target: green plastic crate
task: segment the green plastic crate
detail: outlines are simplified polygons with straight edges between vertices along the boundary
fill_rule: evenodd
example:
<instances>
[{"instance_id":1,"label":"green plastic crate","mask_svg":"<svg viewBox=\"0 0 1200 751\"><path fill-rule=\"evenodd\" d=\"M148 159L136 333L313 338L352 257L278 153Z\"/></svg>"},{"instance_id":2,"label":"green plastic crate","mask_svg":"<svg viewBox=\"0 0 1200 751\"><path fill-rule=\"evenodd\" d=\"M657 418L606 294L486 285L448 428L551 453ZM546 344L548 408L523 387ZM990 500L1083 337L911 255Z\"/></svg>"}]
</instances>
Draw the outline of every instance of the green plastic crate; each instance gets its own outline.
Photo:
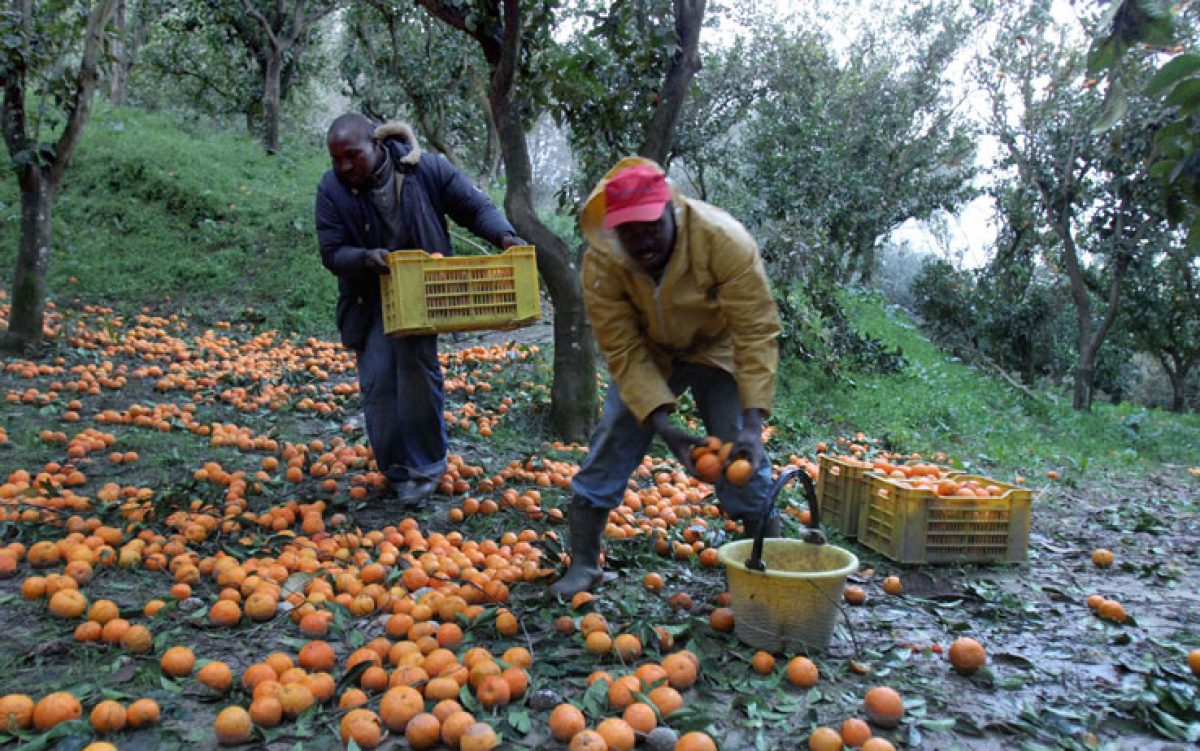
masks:
<instances>
[{"instance_id":1,"label":"green plastic crate","mask_svg":"<svg viewBox=\"0 0 1200 751\"><path fill-rule=\"evenodd\" d=\"M478 330L509 330L535 323L540 317L536 253L533 246L516 246L499 255L435 258L420 250L392 251L387 258L391 273L380 277L384 327L385 333L395 336Z\"/></svg>"},{"instance_id":2,"label":"green plastic crate","mask_svg":"<svg viewBox=\"0 0 1200 751\"><path fill-rule=\"evenodd\" d=\"M904 487L900 482L868 472L867 477L866 522L858 541L898 563L1017 563L1025 560L1030 528L1032 495L1029 490L979 476L959 475L952 479L960 483L976 480L985 485L995 485L1003 491L1000 496L986 497L940 496L933 490Z\"/></svg>"}]
</instances>

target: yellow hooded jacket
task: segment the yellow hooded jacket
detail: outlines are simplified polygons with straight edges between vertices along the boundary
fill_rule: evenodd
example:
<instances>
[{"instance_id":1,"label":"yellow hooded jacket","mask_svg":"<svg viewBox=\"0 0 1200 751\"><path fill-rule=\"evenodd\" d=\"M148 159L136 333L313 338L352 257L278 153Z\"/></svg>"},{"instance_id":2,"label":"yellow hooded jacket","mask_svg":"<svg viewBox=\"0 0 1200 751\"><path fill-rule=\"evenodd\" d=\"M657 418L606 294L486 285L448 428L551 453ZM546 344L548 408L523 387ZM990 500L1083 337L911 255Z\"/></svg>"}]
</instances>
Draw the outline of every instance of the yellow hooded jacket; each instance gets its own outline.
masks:
<instances>
[{"instance_id":1,"label":"yellow hooded jacket","mask_svg":"<svg viewBox=\"0 0 1200 751\"><path fill-rule=\"evenodd\" d=\"M624 402L638 420L644 422L657 407L676 403L668 382L673 361L680 360L718 367L732 374L737 382L742 409L758 408L770 413L774 398L780 322L757 245L743 225L720 208L672 192L677 228L675 246L658 285L625 254L613 231L604 229L606 181L628 166L656 163L632 156L614 166L592 191L580 214L581 230L588 244L581 273L585 303L596 338Z\"/></svg>"}]
</instances>

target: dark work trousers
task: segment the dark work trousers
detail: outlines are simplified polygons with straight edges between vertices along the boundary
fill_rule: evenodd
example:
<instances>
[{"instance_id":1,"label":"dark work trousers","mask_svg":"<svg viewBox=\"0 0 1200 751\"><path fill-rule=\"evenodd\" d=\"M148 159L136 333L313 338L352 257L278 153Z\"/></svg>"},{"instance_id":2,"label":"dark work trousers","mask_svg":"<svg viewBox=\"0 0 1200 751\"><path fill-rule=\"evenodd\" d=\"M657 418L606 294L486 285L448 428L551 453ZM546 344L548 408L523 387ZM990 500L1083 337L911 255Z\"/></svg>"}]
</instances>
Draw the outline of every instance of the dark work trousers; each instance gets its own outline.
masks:
<instances>
[{"instance_id":1,"label":"dark work trousers","mask_svg":"<svg viewBox=\"0 0 1200 751\"><path fill-rule=\"evenodd\" d=\"M383 334L382 318L378 318L368 333L365 347L357 356L358 375L367 432L379 470L394 484L410 480L417 481L440 478L446 466L447 440L443 409L444 405L443 374L437 355L437 335L428 335L393 338Z\"/></svg>"},{"instance_id":2,"label":"dark work trousers","mask_svg":"<svg viewBox=\"0 0 1200 751\"><path fill-rule=\"evenodd\" d=\"M601 419L591 438L589 453L583 465L572 481L572 490L595 507L613 509L622 503L629 478L641 462L655 434L650 428L639 423L622 400L615 382L610 382ZM701 417L709 433L727 441L734 440L743 423L739 394L734 378L722 369L695 363L676 363L667 384L677 395L690 388ZM765 457L746 486L734 486L721 477L715 487L722 511L732 518L744 519L761 513L772 483L770 462Z\"/></svg>"}]
</instances>

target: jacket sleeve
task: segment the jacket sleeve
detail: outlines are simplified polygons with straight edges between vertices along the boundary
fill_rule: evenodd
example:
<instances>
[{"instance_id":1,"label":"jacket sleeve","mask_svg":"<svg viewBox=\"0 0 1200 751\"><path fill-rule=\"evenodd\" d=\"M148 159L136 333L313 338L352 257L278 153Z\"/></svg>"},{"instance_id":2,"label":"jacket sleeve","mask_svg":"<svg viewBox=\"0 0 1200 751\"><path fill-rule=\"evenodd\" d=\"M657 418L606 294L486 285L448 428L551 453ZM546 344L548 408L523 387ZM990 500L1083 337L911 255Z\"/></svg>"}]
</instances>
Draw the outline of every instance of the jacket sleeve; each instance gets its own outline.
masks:
<instances>
[{"instance_id":1,"label":"jacket sleeve","mask_svg":"<svg viewBox=\"0 0 1200 751\"><path fill-rule=\"evenodd\" d=\"M781 330L779 317L762 260L754 241L740 225L733 231L722 233L712 248L712 270L717 280L717 300L727 322L734 346L734 375L743 409L758 408L770 413L774 401L778 360L778 336Z\"/></svg>"},{"instance_id":2,"label":"jacket sleeve","mask_svg":"<svg viewBox=\"0 0 1200 751\"><path fill-rule=\"evenodd\" d=\"M366 272L366 249L347 244L346 234L342 218L332 198L323 185L318 190L315 209L318 243L324 266L337 276L351 276L360 275Z\"/></svg>"},{"instance_id":3,"label":"jacket sleeve","mask_svg":"<svg viewBox=\"0 0 1200 751\"><path fill-rule=\"evenodd\" d=\"M624 402L639 422L645 422L653 410L664 405L674 406L675 398L663 374L659 369L638 327L639 314L632 304L613 269L607 268L598 253L589 249L584 256L581 274L585 304L595 337Z\"/></svg>"},{"instance_id":4,"label":"jacket sleeve","mask_svg":"<svg viewBox=\"0 0 1200 751\"><path fill-rule=\"evenodd\" d=\"M501 238L508 234L516 235L514 228L484 192L475 187L465 175L439 155L428 154L422 158L433 160L437 183L440 187L440 198L444 212L456 223L497 247L501 245Z\"/></svg>"}]
</instances>

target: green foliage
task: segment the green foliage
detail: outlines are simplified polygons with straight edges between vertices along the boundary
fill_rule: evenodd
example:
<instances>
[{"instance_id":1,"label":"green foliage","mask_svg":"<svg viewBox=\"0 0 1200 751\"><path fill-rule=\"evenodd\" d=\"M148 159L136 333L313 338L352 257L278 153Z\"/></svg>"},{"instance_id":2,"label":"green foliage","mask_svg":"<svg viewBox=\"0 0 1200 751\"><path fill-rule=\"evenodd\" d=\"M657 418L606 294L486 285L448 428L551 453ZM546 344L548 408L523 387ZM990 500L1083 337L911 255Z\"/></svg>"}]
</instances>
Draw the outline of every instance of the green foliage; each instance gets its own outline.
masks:
<instances>
[{"instance_id":1,"label":"green foliage","mask_svg":"<svg viewBox=\"0 0 1200 751\"><path fill-rule=\"evenodd\" d=\"M645 129L659 103L659 90L676 41L671 0L607 3L583 0L574 4L564 15L564 21L578 23L585 29L569 38L554 65L554 75L548 79L551 95L550 111L559 123L568 127L572 151L580 164L581 186L591 187L617 159L637 152L645 137Z\"/></svg>"},{"instance_id":2,"label":"green foliage","mask_svg":"<svg viewBox=\"0 0 1200 751\"><path fill-rule=\"evenodd\" d=\"M355 108L378 121L399 117L408 120L425 143L472 173L491 176L499 157L487 105L488 67L474 41L416 7L371 3L351 5L344 17L346 28L338 55L340 79Z\"/></svg>"},{"instance_id":3,"label":"green foliage","mask_svg":"<svg viewBox=\"0 0 1200 751\"><path fill-rule=\"evenodd\" d=\"M1177 40L1194 40L1200 13L1193 4L1175 5L1167 0L1120 0L1110 3L1098 25L1088 58L1088 74L1108 80L1105 111L1094 126L1099 131L1109 130L1139 110L1130 107L1129 92L1141 88L1141 94L1167 106L1169 114L1154 134L1155 151L1148 157L1149 173L1162 183L1165 210L1173 223L1187 226L1192 254L1200 252L1200 56L1181 45L1174 46ZM1147 82L1134 81L1128 74L1130 56L1141 64L1165 51L1173 56L1158 66L1154 76Z\"/></svg>"},{"instance_id":4,"label":"green foliage","mask_svg":"<svg viewBox=\"0 0 1200 751\"><path fill-rule=\"evenodd\" d=\"M875 241L906 220L956 206L972 195L974 144L971 127L955 106L946 74L951 61L970 41L975 21L956 4L932 1L898 11L879 8L868 26L846 29L852 53L840 58L818 24L801 20L793 30L759 30L752 69L770 95L759 98L736 143L729 143L728 174L714 193L748 223L774 258L773 271L790 279L822 277L837 283L873 276ZM766 15L758 23L773 24Z\"/></svg>"},{"instance_id":5,"label":"green foliage","mask_svg":"<svg viewBox=\"0 0 1200 751\"><path fill-rule=\"evenodd\" d=\"M1026 472L1046 464L1076 468L1133 466L1145 461L1195 464L1200 461L1200 446L1193 437L1200 428L1200 415L1177 416L1127 403L1117 405L1097 404L1091 412L1078 412L1046 391L1039 400L1031 400L990 373L947 355L927 340L901 310L886 307L876 295L847 291L840 296L855 328L904 353L908 365L896 373L851 372L846 380L832 379L820 364L791 359L783 364L779 381L780 393L773 418L790 451L833 435L862 431L906 451L946 451L965 467Z\"/></svg>"},{"instance_id":6,"label":"green foliage","mask_svg":"<svg viewBox=\"0 0 1200 751\"><path fill-rule=\"evenodd\" d=\"M315 245L312 210L317 182L328 162L319 143L296 144L290 155L267 156L247 139L201 128L189 129L166 117L136 110L99 107L76 155L71 174L60 195L54 216L55 245L49 276L51 295L61 300L76 295L89 302L112 305L123 312L161 303L167 293L173 300L165 309L198 311L214 318L249 317L291 331L332 335L336 280L321 264ZM19 210L15 183L0 181L0 284L9 287L18 231Z\"/></svg>"}]
</instances>

